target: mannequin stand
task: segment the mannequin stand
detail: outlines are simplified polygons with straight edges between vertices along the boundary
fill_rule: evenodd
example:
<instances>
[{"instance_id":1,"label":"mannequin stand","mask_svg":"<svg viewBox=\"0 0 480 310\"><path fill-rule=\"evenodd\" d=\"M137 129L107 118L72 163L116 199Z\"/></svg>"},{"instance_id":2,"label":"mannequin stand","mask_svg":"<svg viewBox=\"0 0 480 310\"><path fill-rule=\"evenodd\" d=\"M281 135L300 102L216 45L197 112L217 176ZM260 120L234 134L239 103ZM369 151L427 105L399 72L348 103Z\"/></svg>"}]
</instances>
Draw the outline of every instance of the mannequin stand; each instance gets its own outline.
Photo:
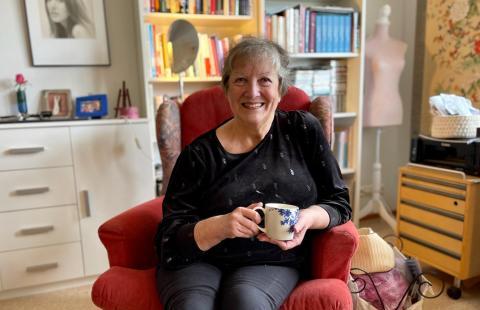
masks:
<instances>
[{"instance_id":1,"label":"mannequin stand","mask_svg":"<svg viewBox=\"0 0 480 310\"><path fill-rule=\"evenodd\" d=\"M382 219L396 232L396 221L387 203L381 194L381 188L382 184L381 177L381 168L382 166L380 162L380 145L381 129L377 127L376 132L376 154L375 161L373 165L372 197L360 211L360 219L372 213L379 214Z\"/></svg>"}]
</instances>

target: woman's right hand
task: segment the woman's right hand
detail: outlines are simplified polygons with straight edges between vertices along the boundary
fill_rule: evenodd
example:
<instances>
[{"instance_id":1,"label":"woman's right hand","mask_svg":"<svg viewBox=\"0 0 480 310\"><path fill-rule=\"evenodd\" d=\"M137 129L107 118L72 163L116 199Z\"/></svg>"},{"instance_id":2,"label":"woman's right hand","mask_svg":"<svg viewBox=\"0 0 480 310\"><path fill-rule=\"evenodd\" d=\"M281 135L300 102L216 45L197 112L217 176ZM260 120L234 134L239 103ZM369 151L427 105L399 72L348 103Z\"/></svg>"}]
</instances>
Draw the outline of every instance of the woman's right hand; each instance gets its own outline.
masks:
<instances>
[{"instance_id":1,"label":"woman's right hand","mask_svg":"<svg viewBox=\"0 0 480 310\"><path fill-rule=\"evenodd\" d=\"M198 246L202 251L206 251L219 243L225 239L238 237L243 238L248 238L256 236L259 232L258 225L261 221L261 216L252 209L263 204L261 203L254 203L246 207L238 207L231 212L223 215L214 216L198 222L194 228L194 237Z\"/></svg>"},{"instance_id":2,"label":"woman's right hand","mask_svg":"<svg viewBox=\"0 0 480 310\"><path fill-rule=\"evenodd\" d=\"M227 238L234 238L238 237L243 238L248 238L256 236L259 232L258 225L261 221L261 217L257 212L252 209L259 206L262 206L262 203L255 203L245 207L237 207L236 209L229 213L221 216L221 219L218 227L223 230L224 239Z\"/></svg>"}]
</instances>

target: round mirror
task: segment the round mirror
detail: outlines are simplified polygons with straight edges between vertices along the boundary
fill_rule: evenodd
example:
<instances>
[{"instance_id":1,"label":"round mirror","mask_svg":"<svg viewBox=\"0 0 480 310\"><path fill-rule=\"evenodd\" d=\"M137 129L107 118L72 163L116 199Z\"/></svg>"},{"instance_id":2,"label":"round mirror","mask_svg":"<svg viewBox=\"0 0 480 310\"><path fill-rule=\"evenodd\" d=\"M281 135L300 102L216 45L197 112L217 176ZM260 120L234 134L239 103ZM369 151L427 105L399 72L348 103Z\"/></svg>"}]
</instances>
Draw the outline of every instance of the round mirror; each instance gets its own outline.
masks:
<instances>
[{"instance_id":1,"label":"round mirror","mask_svg":"<svg viewBox=\"0 0 480 310\"><path fill-rule=\"evenodd\" d=\"M179 19L172 23L169 29L168 37L170 42L172 42L173 61L172 68L172 72L177 73L183 72L185 70L194 63L199 49L199 42L197 32L193 25L189 22L185 20Z\"/></svg>"}]
</instances>

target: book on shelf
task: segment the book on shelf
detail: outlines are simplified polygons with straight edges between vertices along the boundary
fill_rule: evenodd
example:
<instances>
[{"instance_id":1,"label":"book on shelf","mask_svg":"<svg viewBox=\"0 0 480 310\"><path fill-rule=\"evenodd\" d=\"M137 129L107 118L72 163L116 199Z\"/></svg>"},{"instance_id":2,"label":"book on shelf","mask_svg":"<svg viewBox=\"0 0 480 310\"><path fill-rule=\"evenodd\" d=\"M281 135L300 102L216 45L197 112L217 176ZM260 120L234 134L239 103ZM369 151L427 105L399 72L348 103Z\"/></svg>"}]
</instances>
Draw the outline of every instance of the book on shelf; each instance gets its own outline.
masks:
<instances>
[{"instance_id":1,"label":"book on shelf","mask_svg":"<svg viewBox=\"0 0 480 310\"><path fill-rule=\"evenodd\" d=\"M330 60L311 68L300 67L292 68L292 77L293 85L303 90L312 98L320 96L330 96L332 100L332 108L333 112L345 112L346 110L345 102L346 98L347 74L347 66L345 61L334 60Z\"/></svg>"},{"instance_id":2,"label":"book on shelf","mask_svg":"<svg viewBox=\"0 0 480 310\"><path fill-rule=\"evenodd\" d=\"M348 161L349 155L348 145L349 137L349 129L343 129L335 132L334 131L333 151L332 151L337 161L340 168L342 169L349 168L349 159Z\"/></svg>"},{"instance_id":3,"label":"book on shelf","mask_svg":"<svg viewBox=\"0 0 480 310\"><path fill-rule=\"evenodd\" d=\"M198 53L193 65L186 69L185 76L191 78L197 78L220 77L223 67L224 58L228 51L231 45L238 41L243 36L237 35L232 38L221 38L216 35L210 35L203 33L198 33L199 45ZM171 68L173 61L172 43L168 41L167 34L161 31L161 28L151 24L147 24L147 38L151 62L150 67L151 78L174 78L178 75L173 73Z\"/></svg>"},{"instance_id":4,"label":"book on shelf","mask_svg":"<svg viewBox=\"0 0 480 310\"><path fill-rule=\"evenodd\" d=\"M287 8L273 14L269 14L266 18L267 23L271 19L271 31L265 31L267 38L273 40L283 47L290 53L341 53L354 52L358 50L358 38L359 34L358 21L358 12L351 7L317 6L308 6L300 4L295 6Z\"/></svg>"},{"instance_id":5,"label":"book on shelf","mask_svg":"<svg viewBox=\"0 0 480 310\"><path fill-rule=\"evenodd\" d=\"M144 0L143 4L145 12L175 13L180 14L195 14L218 15L250 15L251 13L252 0Z\"/></svg>"}]
</instances>

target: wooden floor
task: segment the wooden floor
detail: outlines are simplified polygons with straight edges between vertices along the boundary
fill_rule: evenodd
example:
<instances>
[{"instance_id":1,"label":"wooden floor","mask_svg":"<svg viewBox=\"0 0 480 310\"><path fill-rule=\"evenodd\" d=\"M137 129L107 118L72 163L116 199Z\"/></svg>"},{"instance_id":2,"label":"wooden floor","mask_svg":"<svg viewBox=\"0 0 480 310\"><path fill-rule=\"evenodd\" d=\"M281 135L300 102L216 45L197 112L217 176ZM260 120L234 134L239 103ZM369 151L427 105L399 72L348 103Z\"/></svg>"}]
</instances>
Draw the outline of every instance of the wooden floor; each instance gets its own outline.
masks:
<instances>
[{"instance_id":1,"label":"wooden floor","mask_svg":"<svg viewBox=\"0 0 480 310\"><path fill-rule=\"evenodd\" d=\"M76 288L19 298L8 300L0 301L0 310L84 310L97 309L92 303L90 297L90 286L85 286ZM473 310L480 309L480 284L473 285L475 286L463 288L462 293L462 298L456 301L449 298L445 292L438 298L424 301L424 309L441 310L441 309L452 310ZM438 291L441 286L440 284L443 279L447 288L452 284L453 278L450 276L427 266L423 266L423 271L435 274L427 278L434 284L434 290ZM376 217L361 221L361 227L370 227L382 237L392 232L386 224Z\"/></svg>"}]
</instances>

